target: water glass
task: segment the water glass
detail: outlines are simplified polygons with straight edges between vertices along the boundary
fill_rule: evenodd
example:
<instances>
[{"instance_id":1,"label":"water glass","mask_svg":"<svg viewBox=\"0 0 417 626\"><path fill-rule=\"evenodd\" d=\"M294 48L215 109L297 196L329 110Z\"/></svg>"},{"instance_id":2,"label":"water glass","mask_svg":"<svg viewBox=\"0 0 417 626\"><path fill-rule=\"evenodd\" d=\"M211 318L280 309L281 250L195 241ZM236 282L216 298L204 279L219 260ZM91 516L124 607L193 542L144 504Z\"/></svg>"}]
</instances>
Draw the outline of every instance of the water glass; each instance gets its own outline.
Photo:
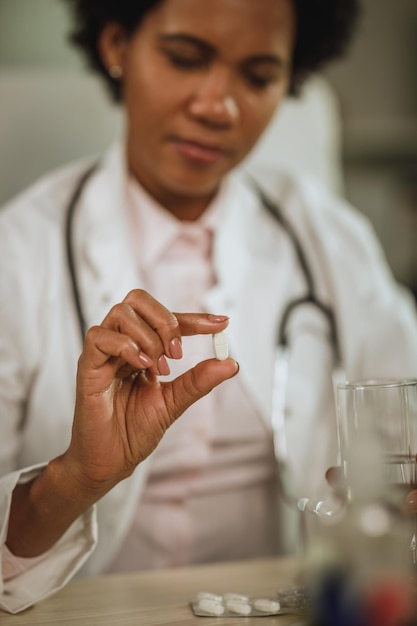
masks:
<instances>
[{"instance_id":1,"label":"water glass","mask_svg":"<svg viewBox=\"0 0 417 626\"><path fill-rule=\"evenodd\" d=\"M401 514L405 509L407 493L416 488L417 422L417 379L378 379L349 382L337 386L337 410L339 434L340 461L347 490L347 499L352 502L372 497L381 498ZM413 563L417 565L416 515L414 517L409 545Z\"/></svg>"}]
</instances>

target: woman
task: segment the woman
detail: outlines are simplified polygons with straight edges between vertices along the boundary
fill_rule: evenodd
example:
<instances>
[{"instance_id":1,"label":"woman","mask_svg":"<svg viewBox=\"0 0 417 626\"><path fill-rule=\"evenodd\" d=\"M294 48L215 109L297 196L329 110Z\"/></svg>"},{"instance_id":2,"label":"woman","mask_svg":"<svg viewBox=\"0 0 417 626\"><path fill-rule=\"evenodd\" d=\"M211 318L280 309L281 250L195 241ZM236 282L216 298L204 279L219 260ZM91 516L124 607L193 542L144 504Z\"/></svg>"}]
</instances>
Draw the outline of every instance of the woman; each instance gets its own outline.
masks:
<instances>
[{"instance_id":1,"label":"woman","mask_svg":"<svg viewBox=\"0 0 417 626\"><path fill-rule=\"evenodd\" d=\"M73 0L77 23L75 38L127 112L125 140L98 163L76 163L45 178L3 210L0 217L1 285L1 408L0 487L4 574L2 607L16 612L59 588L78 571L84 574L156 567L275 554L283 549L275 498L278 476L275 452L285 457L286 481L295 494L306 495L322 487L325 469L334 462L333 362L340 356L349 377L416 375L417 325L412 302L394 283L365 219L308 180L296 180L278 172L256 184L234 169L250 151L285 96L298 90L304 78L346 49L358 10L354 0L303 3L295 0L213 0L208 4L187 0L131 1ZM273 384L276 337L289 303L299 301L282 333L290 348L288 383ZM216 364L206 335L225 329L227 322L232 358ZM273 389L285 391L287 437L270 413ZM73 418L75 372L83 335L89 327L80 364L76 410Z\"/></svg>"}]
</instances>

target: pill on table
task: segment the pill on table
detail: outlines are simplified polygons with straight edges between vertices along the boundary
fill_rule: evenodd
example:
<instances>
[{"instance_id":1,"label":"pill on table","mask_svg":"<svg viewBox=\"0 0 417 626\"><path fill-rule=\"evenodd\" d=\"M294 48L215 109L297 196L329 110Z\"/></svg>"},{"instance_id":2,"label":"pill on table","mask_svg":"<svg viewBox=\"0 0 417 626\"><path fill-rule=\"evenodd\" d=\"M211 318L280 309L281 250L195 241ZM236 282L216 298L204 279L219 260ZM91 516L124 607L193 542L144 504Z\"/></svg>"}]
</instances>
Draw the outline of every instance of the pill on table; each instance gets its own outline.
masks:
<instances>
[{"instance_id":1,"label":"pill on table","mask_svg":"<svg viewBox=\"0 0 417 626\"><path fill-rule=\"evenodd\" d=\"M226 601L226 606L228 610L234 613L241 615L249 615L251 612L251 606L247 602L243 602L238 600L230 600Z\"/></svg>"},{"instance_id":2,"label":"pill on table","mask_svg":"<svg viewBox=\"0 0 417 626\"><path fill-rule=\"evenodd\" d=\"M246 603L249 602L249 596L246 595L233 592L228 592L223 595L223 599L226 601L233 600L235 600Z\"/></svg>"},{"instance_id":3,"label":"pill on table","mask_svg":"<svg viewBox=\"0 0 417 626\"><path fill-rule=\"evenodd\" d=\"M276 613L280 611L280 602L266 598L259 598L254 600L253 604L255 609L262 612L269 613Z\"/></svg>"},{"instance_id":4,"label":"pill on table","mask_svg":"<svg viewBox=\"0 0 417 626\"><path fill-rule=\"evenodd\" d=\"M202 611L211 615L219 616L224 614L225 610L223 605L220 603L207 598L202 598L198 603L198 608Z\"/></svg>"},{"instance_id":5,"label":"pill on table","mask_svg":"<svg viewBox=\"0 0 417 626\"><path fill-rule=\"evenodd\" d=\"M229 354L227 337L224 331L219 332L212 335L213 344L213 348L215 356L218 360L223 360L227 359Z\"/></svg>"},{"instance_id":6,"label":"pill on table","mask_svg":"<svg viewBox=\"0 0 417 626\"><path fill-rule=\"evenodd\" d=\"M222 596L209 592L202 591L198 593L196 597L197 601L203 600L204 599L211 600L215 602L220 603L222 602Z\"/></svg>"}]
</instances>

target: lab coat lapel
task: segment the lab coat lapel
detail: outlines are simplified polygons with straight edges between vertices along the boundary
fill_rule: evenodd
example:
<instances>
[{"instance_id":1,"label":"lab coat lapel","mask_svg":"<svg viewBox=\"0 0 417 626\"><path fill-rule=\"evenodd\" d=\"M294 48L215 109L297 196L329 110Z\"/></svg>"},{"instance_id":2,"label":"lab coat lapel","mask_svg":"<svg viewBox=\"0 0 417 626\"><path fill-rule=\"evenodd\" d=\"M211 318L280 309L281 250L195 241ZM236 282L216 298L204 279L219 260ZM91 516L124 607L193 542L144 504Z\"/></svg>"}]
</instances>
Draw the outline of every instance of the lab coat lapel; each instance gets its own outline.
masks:
<instances>
[{"instance_id":1,"label":"lab coat lapel","mask_svg":"<svg viewBox=\"0 0 417 626\"><path fill-rule=\"evenodd\" d=\"M293 252L288 255L288 240L282 233L273 219L265 211L256 195L242 182L237 179L233 181L233 193L229 193L228 208L216 238L214 253L218 283L207 299L207 305L212 312L229 315L230 321L227 331L231 356L239 362L241 378L245 387L251 395L259 411L266 421L270 423L273 367L278 322L281 316L285 292L287 301L292 288L290 282L291 272L288 264Z\"/></svg>"},{"instance_id":2,"label":"lab coat lapel","mask_svg":"<svg viewBox=\"0 0 417 626\"><path fill-rule=\"evenodd\" d=\"M240 364L240 377L266 422L271 425L273 376L279 327L285 310L291 302L306 294L306 286L293 245L287 233L263 207L259 199L246 188L246 193L235 193L218 235L215 250L215 260L219 282L216 289L211 295L210 306L214 312L229 314L230 318L228 333L231 354ZM291 357L291 380L279 394L285 394L287 411L291 418L286 422L289 476L295 493L308 494L323 486L325 472L334 453L334 434L328 419L332 412L331 366L332 352L326 321L317 310L306 307L291 316L289 329L293 331ZM315 437L322 442L322 451L320 455L309 445ZM276 442L280 441L280 432L276 432Z\"/></svg>"},{"instance_id":3,"label":"lab coat lapel","mask_svg":"<svg viewBox=\"0 0 417 626\"><path fill-rule=\"evenodd\" d=\"M76 238L76 264L84 268L77 273L84 311L88 325L100 323L113 305L123 300L130 290L142 287L139 273L136 269L136 263L129 240L130 235L127 221L124 185L124 161L121 147L117 147L108 154L91 179L82 194L75 218Z\"/></svg>"}]
</instances>

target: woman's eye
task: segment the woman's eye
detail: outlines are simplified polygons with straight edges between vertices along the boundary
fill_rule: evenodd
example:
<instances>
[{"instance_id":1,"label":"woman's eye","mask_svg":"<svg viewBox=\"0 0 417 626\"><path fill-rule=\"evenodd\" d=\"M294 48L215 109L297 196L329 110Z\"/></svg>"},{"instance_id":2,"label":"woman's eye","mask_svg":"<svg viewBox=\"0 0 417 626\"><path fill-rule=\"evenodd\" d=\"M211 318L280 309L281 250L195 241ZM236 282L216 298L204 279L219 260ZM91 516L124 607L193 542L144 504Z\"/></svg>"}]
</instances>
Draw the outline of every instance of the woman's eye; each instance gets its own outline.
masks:
<instances>
[{"instance_id":1,"label":"woman's eye","mask_svg":"<svg viewBox=\"0 0 417 626\"><path fill-rule=\"evenodd\" d=\"M246 73L245 77L249 85L257 89L264 89L268 87L271 83L277 82L277 77L273 76L269 76L267 77L249 73Z\"/></svg>"},{"instance_id":2,"label":"woman's eye","mask_svg":"<svg viewBox=\"0 0 417 626\"><path fill-rule=\"evenodd\" d=\"M198 57L192 57L170 52L167 55L169 60L173 66L182 69L193 69L200 68L206 65L206 61Z\"/></svg>"}]
</instances>

